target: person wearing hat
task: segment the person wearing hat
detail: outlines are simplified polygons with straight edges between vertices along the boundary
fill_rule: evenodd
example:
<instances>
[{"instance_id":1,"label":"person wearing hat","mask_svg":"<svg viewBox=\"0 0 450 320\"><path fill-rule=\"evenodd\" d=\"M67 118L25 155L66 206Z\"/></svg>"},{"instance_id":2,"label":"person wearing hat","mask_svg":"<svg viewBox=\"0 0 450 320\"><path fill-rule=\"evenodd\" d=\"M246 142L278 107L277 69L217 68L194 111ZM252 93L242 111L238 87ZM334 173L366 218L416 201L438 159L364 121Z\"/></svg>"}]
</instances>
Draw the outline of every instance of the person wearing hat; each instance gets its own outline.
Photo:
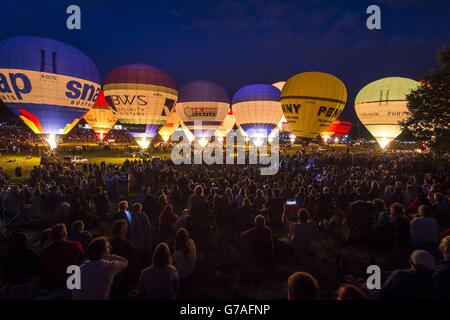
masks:
<instances>
[{"instance_id":1,"label":"person wearing hat","mask_svg":"<svg viewBox=\"0 0 450 320\"><path fill-rule=\"evenodd\" d=\"M382 300L392 300L396 299L400 300L423 299L432 299L436 297L436 290L432 277L435 266L435 258L428 251L422 250L415 250L410 257L410 269L394 271L388 278L382 287L379 298Z\"/></svg>"},{"instance_id":2,"label":"person wearing hat","mask_svg":"<svg viewBox=\"0 0 450 320\"><path fill-rule=\"evenodd\" d=\"M447 236L441 240L439 248L444 260L441 264L437 266L433 277L437 286L438 292L438 298L443 299L450 299L450 236Z\"/></svg>"}]
</instances>

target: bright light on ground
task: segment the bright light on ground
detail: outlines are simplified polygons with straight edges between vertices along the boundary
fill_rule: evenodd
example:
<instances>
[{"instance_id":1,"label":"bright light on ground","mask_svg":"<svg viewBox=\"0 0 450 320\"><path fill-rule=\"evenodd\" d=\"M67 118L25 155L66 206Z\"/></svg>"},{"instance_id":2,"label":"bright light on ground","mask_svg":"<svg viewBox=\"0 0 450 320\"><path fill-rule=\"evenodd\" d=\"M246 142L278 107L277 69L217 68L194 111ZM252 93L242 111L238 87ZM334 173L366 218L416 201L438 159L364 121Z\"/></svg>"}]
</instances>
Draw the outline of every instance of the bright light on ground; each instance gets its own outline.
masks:
<instances>
[{"instance_id":1,"label":"bright light on ground","mask_svg":"<svg viewBox=\"0 0 450 320\"><path fill-rule=\"evenodd\" d=\"M254 145L258 147L262 146L262 145L264 141L262 138L257 138L253 140L253 143L256 144Z\"/></svg>"},{"instance_id":2,"label":"bright light on ground","mask_svg":"<svg viewBox=\"0 0 450 320\"><path fill-rule=\"evenodd\" d=\"M164 142L167 142L169 139L169 135L165 134L163 134L162 138Z\"/></svg>"},{"instance_id":3,"label":"bright light on ground","mask_svg":"<svg viewBox=\"0 0 450 320\"><path fill-rule=\"evenodd\" d=\"M218 143L223 143L224 139L224 137L222 136L220 136L216 139L220 142Z\"/></svg>"},{"instance_id":4,"label":"bright light on ground","mask_svg":"<svg viewBox=\"0 0 450 320\"><path fill-rule=\"evenodd\" d=\"M57 145L56 139L56 135L54 134L49 134L48 138L45 139L47 143L48 143L51 150L52 150L56 149Z\"/></svg>"},{"instance_id":5,"label":"bright light on ground","mask_svg":"<svg viewBox=\"0 0 450 320\"><path fill-rule=\"evenodd\" d=\"M295 135L291 135L290 138L289 137L291 143L293 144L295 142L296 138L296 136Z\"/></svg>"},{"instance_id":6,"label":"bright light on ground","mask_svg":"<svg viewBox=\"0 0 450 320\"><path fill-rule=\"evenodd\" d=\"M385 137L383 138L377 139L377 141L382 149L386 149L384 148L390 143L390 139L389 139Z\"/></svg>"}]
</instances>

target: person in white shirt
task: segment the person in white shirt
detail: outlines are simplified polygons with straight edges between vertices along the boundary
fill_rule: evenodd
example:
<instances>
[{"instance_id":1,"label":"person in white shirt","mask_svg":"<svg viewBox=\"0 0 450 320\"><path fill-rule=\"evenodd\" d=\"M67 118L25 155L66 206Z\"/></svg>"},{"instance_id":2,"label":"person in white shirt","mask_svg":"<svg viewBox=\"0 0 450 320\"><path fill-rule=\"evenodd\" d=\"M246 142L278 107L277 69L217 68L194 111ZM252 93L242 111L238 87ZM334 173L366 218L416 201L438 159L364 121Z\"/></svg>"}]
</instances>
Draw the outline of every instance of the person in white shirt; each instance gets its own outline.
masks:
<instances>
[{"instance_id":1,"label":"person in white shirt","mask_svg":"<svg viewBox=\"0 0 450 320\"><path fill-rule=\"evenodd\" d=\"M128 262L126 259L119 256L109 254L110 252L110 245L106 237L100 237L91 241L87 249L87 254L88 260L80 267L81 271L81 289L72 289L72 300L106 300L110 298L110 292L112 284L116 275L124 270L128 266Z\"/></svg>"},{"instance_id":2,"label":"person in white shirt","mask_svg":"<svg viewBox=\"0 0 450 320\"><path fill-rule=\"evenodd\" d=\"M414 247L418 248L422 248L430 246L437 247L439 239L439 227L437 222L433 215L431 208L427 206L423 205L418 208L419 217L412 220L410 225L411 229L411 242Z\"/></svg>"},{"instance_id":3,"label":"person in white shirt","mask_svg":"<svg viewBox=\"0 0 450 320\"><path fill-rule=\"evenodd\" d=\"M180 280L185 280L189 278L194 270L196 263L196 247L194 242L189 236L188 232L185 228L181 228L176 232L175 247L175 252L172 256L173 264L177 269Z\"/></svg>"}]
</instances>

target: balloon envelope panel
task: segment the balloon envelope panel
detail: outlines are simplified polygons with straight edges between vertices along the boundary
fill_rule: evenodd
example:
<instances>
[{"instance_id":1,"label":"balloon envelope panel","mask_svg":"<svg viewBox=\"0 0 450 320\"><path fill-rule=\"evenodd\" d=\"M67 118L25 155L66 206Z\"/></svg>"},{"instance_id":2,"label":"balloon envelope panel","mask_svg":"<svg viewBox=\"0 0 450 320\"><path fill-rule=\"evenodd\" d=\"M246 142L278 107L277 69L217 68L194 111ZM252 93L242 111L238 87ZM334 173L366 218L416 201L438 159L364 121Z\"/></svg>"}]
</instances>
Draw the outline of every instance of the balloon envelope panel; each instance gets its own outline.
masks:
<instances>
[{"instance_id":1,"label":"balloon envelope panel","mask_svg":"<svg viewBox=\"0 0 450 320\"><path fill-rule=\"evenodd\" d=\"M319 72L305 72L293 76L287 81L282 90L281 97L281 101L284 114L292 131L297 137L310 138L314 138L329 126L340 114L344 108L347 98L347 91L343 82L336 77L330 74Z\"/></svg>"},{"instance_id":2,"label":"balloon envelope panel","mask_svg":"<svg viewBox=\"0 0 450 320\"><path fill-rule=\"evenodd\" d=\"M214 134L224 120L230 107L229 97L225 89L221 86L213 82L200 80L202 81L194 81L187 84L180 88L179 95L179 99L177 105L177 111L186 128L188 128L196 137Z\"/></svg>"},{"instance_id":3,"label":"balloon envelope panel","mask_svg":"<svg viewBox=\"0 0 450 320\"><path fill-rule=\"evenodd\" d=\"M158 133L163 139L167 141L169 138L175 131L179 126L180 124L180 118L176 110L176 108L174 108L174 109L169 116L167 121L164 126L160 129Z\"/></svg>"},{"instance_id":4,"label":"balloon envelope panel","mask_svg":"<svg viewBox=\"0 0 450 320\"><path fill-rule=\"evenodd\" d=\"M175 105L177 98L177 92L174 80L164 72L152 66L141 64L132 64L119 67L111 71L106 77L104 87L105 95L107 100L115 112L120 122L130 133L134 137L154 137L159 129L165 124Z\"/></svg>"},{"instance_id":5,"label":"balloon envelope panel","mask_svg":"<svg viewBox=\"0 0 450 320\"><path fill-rule=\"evenodd\" d=\"M409 116L406 97L410 92L418 87L418 82L411 79L400 77L388 77L370 83L360 90L355 100L355 111L359 119L368 130L381 145L385 145L397 137L401 132L400 122Z\"/></svg>"},{"instance_id":6,"label":"balloon envelope panel","mask_svg":"<svg viewBox=\"0 0 450 320\"><path fill-rule=\"evenodd\" d=\"M38 37L12 37L0 42L0 99L37 134L67 134L93 105L97 99L100 89L100 78L97 68L90 58L79 50L69 45L55 40Z\"/></svg>"},{"instance_id":7,"label":"balloon envelope panel","mask_svg":"<svg viewBox=\"0 0 450 320\"><path fill-rule=\"evenodd\" d=\"M237 91L233 97L232 103L233 112L235 116L236 124L244 130L247 135L251 137L260 136L268 137L273 129L277 127L283 115L280 102L280 91L274 86L266 84L255 84L246 86Z\"/></svg>"}]
</instances>

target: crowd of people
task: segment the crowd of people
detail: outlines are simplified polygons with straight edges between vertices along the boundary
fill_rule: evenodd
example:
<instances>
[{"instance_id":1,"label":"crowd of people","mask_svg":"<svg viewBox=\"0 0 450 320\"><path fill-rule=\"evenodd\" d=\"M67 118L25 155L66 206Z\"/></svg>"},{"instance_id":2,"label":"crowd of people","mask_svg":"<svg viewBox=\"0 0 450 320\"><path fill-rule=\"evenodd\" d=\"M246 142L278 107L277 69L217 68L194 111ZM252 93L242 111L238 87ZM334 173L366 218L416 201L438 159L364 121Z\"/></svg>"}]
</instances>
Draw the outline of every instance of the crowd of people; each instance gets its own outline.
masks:
<instances>
[{"instance_id":1,"label":"crowd of people","mask_svg":"<svg viewBox=\"0 0 450 320\"><path fill-rule=\"evenodd\" d=\"M336 298L340 300L450 298L450 211L449 206L450 184L450 158L447 154L349 153L299 153L294 156L281 156L279 173L273 176L261 176L258 165L175 165L169 160L158 159L127 161L120 167L105 163L97 165L87 164L78 168L59 165L34 167L27 183L22 185L4 186L0 192L2 225L0 239L5 249L1 261L0 298L5 299L45 297L83 299L189 299L201 283L203 270L218 259L244 274L258 268L276 270L277 266L298 265L299 271L279 281L286 283L286 297L290 299L321 299L320 277L300 269L302 258L311 254L314 243L324 236L346 246L356 246L380 253L392 262L390 271L383 266L381 289L371 290L356 283L342 282L336 289ZM81 266L81 289L67 290L67 266ZM239 249L239 261L228 261L221 251L225 246ZM39 236L30 244L30 233L26 226L32 222L38 226ZM259 284L264 285L264 279L258 278Z\"/></svg>"}]
</instances>

